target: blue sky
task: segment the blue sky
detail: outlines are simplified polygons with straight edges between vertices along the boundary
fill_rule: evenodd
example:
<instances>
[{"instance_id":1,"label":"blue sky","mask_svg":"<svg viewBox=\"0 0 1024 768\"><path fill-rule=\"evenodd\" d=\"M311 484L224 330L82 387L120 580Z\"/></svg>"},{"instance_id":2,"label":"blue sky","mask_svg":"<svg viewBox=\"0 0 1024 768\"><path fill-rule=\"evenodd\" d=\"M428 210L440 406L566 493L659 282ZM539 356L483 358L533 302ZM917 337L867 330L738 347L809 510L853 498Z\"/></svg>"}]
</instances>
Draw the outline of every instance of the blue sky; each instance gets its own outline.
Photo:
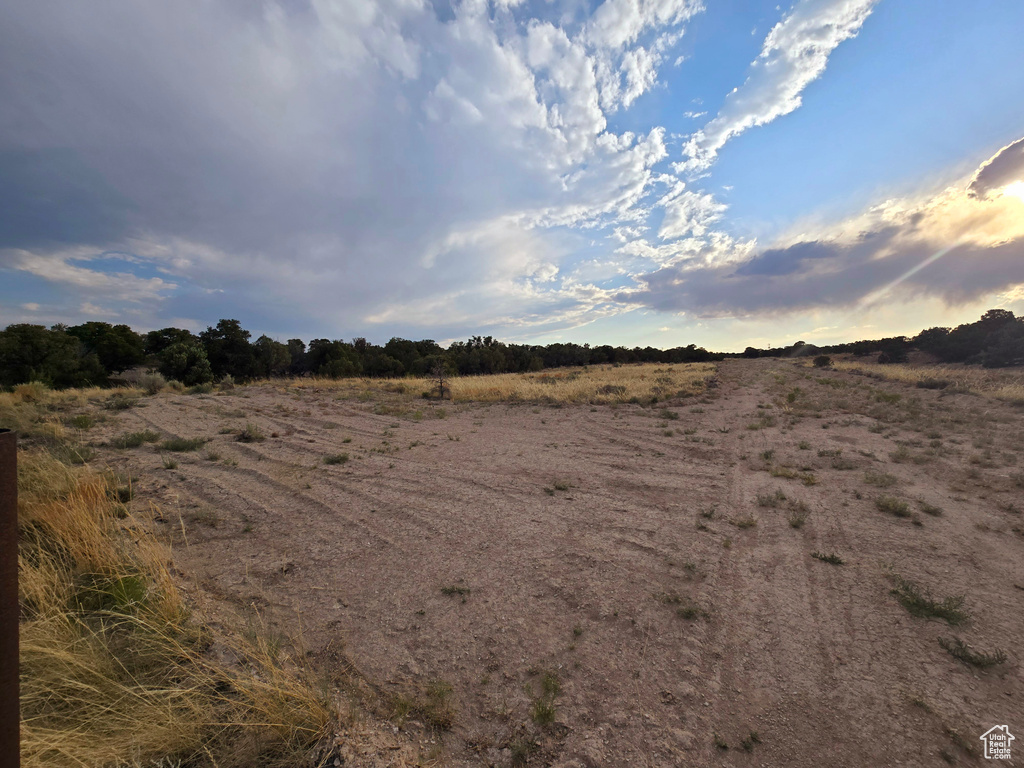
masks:
<instances>
[{"instance_id":1,"label":"blue sky","mask_svg":"<svg viewBox=\"0 0 1024 768\"><path fill-rule=\"evenodd\" d=\"M561 341L664 346L694 343L723 350L804 340L822 343L902 333L970 321L992 306L1024 313L1024 71L1020 53L1024 3L962 3L933 0L797 0L791 3L715 0L285 0L238 4L184 0L172 7L118 2L29 4L0 0L0 313L0 326L15 322L123 321L141 330L174 325L198 330L226 316L276 338L460 338L479 333L519 342Z\"/></svg>"}]
</instances>

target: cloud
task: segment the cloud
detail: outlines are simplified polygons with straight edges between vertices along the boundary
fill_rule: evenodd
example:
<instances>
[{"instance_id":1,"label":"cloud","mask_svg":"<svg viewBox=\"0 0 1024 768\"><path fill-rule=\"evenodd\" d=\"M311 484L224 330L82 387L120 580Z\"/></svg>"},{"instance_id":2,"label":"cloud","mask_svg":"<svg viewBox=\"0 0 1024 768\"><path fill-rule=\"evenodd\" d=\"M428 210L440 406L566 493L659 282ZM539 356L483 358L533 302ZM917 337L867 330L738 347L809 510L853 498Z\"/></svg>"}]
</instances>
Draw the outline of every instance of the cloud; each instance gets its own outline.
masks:
<instances>
[{"instance_id":1,"label":"cloud","mask_svg":"<svg viewBox=\"0 0 1024 768\"><path fill-rule=\"evenodd\" d=\"M86 7L59 0L41 10L10 2L0 7L0 96L6 106L0 124L0 265L43 278L70 301L132 312L135 304L151 304L155 315L193 317L220 312L322 329L357 328L364 318L383 316L396 303L465 295L476 285L531 284L531 291L515 293L526 315L548 309L551 302L592 310L597 295L565 289L560 279L566 232L642 224L657 176L653 168L667 156L661 127L640 134L608 130L607 115L627 108L655 84L663 60L701 4L692 0L606 0L578 24L526 19L524 5L465 0L440 14L422 0L363 0L213 4L188 0L170 8L142 4ZM473 302L465 330L516 315L512 304ZM99 261L112 250L134 258L113 269Z\"/></svg>"},{"instance_id":2,"label":"cloud","mask_svg":"<svg viewBox=\"0 0 1024 768\"><path fill-rule=\"evenodd\" d=\"M666 212L658 233L659 239L673 239L691 235L699 237L705 234L710 226L721 219L727 206L716 201L712 195L685 190L663 203Z\"/></svg>"},{"instance_id":3,"label":"cloud","mask_svg":"<svg viewBox=\"0 0 1024 768\"><path fill-rule=\"evenodd\" d=\"M617 300L664 311L686 311L694 315L710 317L770 315L824 307L863 307L935 297L950 306L959 306L999 292L1012 292L1013 287L1024 282L1024 200L1010 195L983 197L976 194L979 179L991 178L986 169L1010 166L999 153L973 176L919 200L888 200L850 219L822 226L766 249L754 250L750 242L722 241L726 251L720 261L681 258L678 251L659 268L637 277L638 286L617 293ZM739 258L727 251L744 247L748 250ZM994 187L1003 183L1010 176L995 175Z\"/></svg>"},{"instance_id":4,"label":"cloud","mask_svg":"<svg viewBox=\"0 0 1024 768\"><path fill-rule=\"evenodd\" d=\"M978 169L969 186L969 194L978 197L988 196L992 191L1004 189L1012 184L1021 184L1024 180L1024 137L1004 147Z\"/></svg>"},{"instance_id":5,"label":"cloud","mask_svg":"<svg viewBox=\"0 0 1024 768\"><path fill-rule=\"evenodd\" d=\"M878 0L800 0L786 16L767 35L758 58L752 63L746 81L728 95L717 116L691 136L684 147L685 160L678 165L680 172L699 173L713 164L720 149L732 138L753 127L763 125L792 112L801 105L801 95L805 88L823 73L832 52L841 42L857 35Z\"/></svg>"}]
</instances>

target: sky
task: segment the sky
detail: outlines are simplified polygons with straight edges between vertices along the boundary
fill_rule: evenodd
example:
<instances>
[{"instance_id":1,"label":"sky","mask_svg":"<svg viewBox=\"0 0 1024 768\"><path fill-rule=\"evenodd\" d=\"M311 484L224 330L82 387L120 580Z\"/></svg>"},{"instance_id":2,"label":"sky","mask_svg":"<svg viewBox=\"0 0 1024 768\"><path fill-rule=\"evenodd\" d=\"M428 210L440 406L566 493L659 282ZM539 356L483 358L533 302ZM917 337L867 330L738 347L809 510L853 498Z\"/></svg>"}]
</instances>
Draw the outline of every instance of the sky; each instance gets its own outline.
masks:
<instances>
[{"instance_id":1,"label":"sky","mask_svg":"<svg viewBox=\"0 0 1024 768\"><path fill-rule=\"evenodd\" d=\"M994 306L1024 314L1024 4L1013 0L795 0L792 4L738 0L184 0L175 3L59 0L45 3L0 2L0 324L105 321L147 330L173 325L198 331L226 317L273 338L431 338L444 343L479 334L519 343L575 342L664 348L691 343L722 351L803 341L820 344L904 334L970 322Z\"/></svg>"}]
</instances>

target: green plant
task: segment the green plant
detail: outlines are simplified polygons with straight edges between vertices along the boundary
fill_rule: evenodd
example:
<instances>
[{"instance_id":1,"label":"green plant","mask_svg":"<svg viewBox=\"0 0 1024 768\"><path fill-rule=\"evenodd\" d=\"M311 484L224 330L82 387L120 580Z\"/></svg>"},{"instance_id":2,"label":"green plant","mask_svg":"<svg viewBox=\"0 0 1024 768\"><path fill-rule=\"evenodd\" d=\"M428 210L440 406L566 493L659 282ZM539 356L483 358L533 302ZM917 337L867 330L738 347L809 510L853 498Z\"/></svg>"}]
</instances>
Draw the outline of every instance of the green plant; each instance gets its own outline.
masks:
<instances>
[{"instance_id":1,"label":"green plant","mask_svg":"<svg viewBox=\"0 0 1024 768\"><path fill-rule=\"evenodd\" d=\"M179 465L178 461L176 459L169 457L163 457L162 462L164 468L170 470L177 469Z\"/></svg>"},{"instance_id":2,"label":"green plant","mask_svg":"<svg viewBox=\"0 0 1024 768\"><path fill-rule=\"evenodd\" d=\"M725 751L729 749L729 745L724 740L717 732L713 732L713 744L716 748L720 750Z\"/></svg>"},{"instance_id":3,"label":"green plant","mask_svg":"<svg viewBox=\"0 0 1024 768\"><path fill-rule=\"evenodd\" d=\"M755 527L757 524L756 518L752 515L749 514L744 516L736 518L732 521L737 528L744 529Z\"/></svg>"},{"instance_id":4,"label":"green plant","mask_svg":"<svg viewBox=\"0 0 1024 768\"><path fill-rule=\"evenodd\" d=\"M898 480L895 476L891 474L878 472L870 470L865 472L864 481L867 484L882 488L888 488L897 484Z\"/></svg>"},{"instance_id":5,"label":"green plant","mask_svg":"<svg viewBox=\"0 0 1024 768\"><path fill-rule=\"evenodd\" d=\"M89 414L80 414L71 418L70 423L72 427L82 430L88 430L96 423L94 418Z\"/></svg>"},{"instance_id":6,"label":"green plant","mask_svg":"<svg viewBox=\"0 0 1024 768\"><path fill-rule=\"evenodd\" d=\"M982 668L986 668L1004 663L1007 658L1005 652L999 650L989 653L974 650L970 646L960 639L955 637L951 639L939 636L938 643L952 656L965 664Z\"/></svg>"},{"instance_id":7,"label":"green plant","mask_svg":"<svg viewBox=\"0 0 1024 768\"><path fill-rule=\"evenodd\" d=\"M149 430L131 433L126 433L112 439L109 444L113 447L123 449L138 447L148 442L157 442L160 438L159 433Z\"/></svg>"},{"instance_id":8,"label":"green plant","mask_svg":"<svg viewBox=\"0 0 1024 768\"><path fill-rule=\"evenodd\" d=\"M339 453L325 456L323 460L326 465L336 465L348 463L350 457L347 453Z\"/></svg>"},{"instance_id":9,"label":"green plant","mask_svg":"<svg viewBox=\"0 0 1024 768\"><path fill-rule=\"evenodd\" d=\"M118 393L113 396L104 402L103 407L108 410L117 411L130 409L138 404L139 398L133 397Z\"/></svg>"},{"instance_id":10,"label":"green plant","mask_svg":"<svg viewBox=\"0 0 1024 768\"><path fill-rule=\"evenodd\" d=\"M933 505L921 500L919 502L919 506L922 512L929 515L937 517L942 515L944 511L940 507Z\"/></svg>"},{"instance_id":11,"label":"green plant","mask_svg":"<svg viewBox=\"0 0 1024 768\"><path fill-rule=\"evenodd\" d=\"M187 438L176 437L161 442L161 448L166 451L177 452L185 452L197 450L209 441L205 438Z\"/></svg>"},{"instance_id":12,"label":"green plant","mask_svg":"<svg viewBox=\"0 0 1024 768\"><path fill-rule=\"evenodd\" d=\"M952 626L960 625L969 620L969 613L963 609L964 596L962 595L938 599L933 598L928 592L915 583L899 576L894 576L895 587L890 591L911 615L924 618L939 618L944 620Z\"/></svg>"},{"instance_id":13,"label":"green plant","mask_svg":"<svg viewBox=\"0 0 1024 768\"><path fill-rule=\"evenodd\" d=\"M893 515L897 517L906 518L911 516L909 504L904 500L889 496L882 496L875 499L876 507L881 511Z\"/></svg>"},{"instance_id":14,"label":"green plant","mask_svg":"<svg viewBox=\"0 0 1024 768\"><path fill-rule=\"evenodd\" d=\"M261 442L266 439L259 428L251 422L247 422L244 428L238 434L236 438L237 441L246 443Z\"/></svg>"},{"instance_id":15,"label":"green plant","mask_svg":"<svg viewBox=\"0 0 1024 768\"><path fill-rule=\"evenodd\" d=\"M556 716L555 699L561 691L561 686L558 677L552 672L544 672L541 678L541 694L533 700L530 713L532 719L537 725L544 726L552 724Z\"/></svg>"}]
</instances>

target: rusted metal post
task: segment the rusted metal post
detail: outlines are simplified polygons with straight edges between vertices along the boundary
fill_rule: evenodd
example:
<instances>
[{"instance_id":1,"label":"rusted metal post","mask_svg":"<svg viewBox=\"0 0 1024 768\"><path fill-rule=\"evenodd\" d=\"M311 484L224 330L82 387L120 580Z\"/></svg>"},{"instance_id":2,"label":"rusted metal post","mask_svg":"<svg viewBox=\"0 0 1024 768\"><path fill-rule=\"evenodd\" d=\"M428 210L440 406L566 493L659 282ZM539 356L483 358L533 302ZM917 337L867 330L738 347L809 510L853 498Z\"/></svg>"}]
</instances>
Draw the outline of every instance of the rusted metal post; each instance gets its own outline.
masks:
<instances>
[{"instance_id":1,"label":"rusted metal post","mask_svg":"<svg viewBox=\"0 0 1024 768\"><path fill-rule=\"evenodd\" d=\"M7 429L0 429L0 765L4 768L16 768L20 765L19 656L18 538L17 506L17 434Z\"/></svg>"}]
</instances>

